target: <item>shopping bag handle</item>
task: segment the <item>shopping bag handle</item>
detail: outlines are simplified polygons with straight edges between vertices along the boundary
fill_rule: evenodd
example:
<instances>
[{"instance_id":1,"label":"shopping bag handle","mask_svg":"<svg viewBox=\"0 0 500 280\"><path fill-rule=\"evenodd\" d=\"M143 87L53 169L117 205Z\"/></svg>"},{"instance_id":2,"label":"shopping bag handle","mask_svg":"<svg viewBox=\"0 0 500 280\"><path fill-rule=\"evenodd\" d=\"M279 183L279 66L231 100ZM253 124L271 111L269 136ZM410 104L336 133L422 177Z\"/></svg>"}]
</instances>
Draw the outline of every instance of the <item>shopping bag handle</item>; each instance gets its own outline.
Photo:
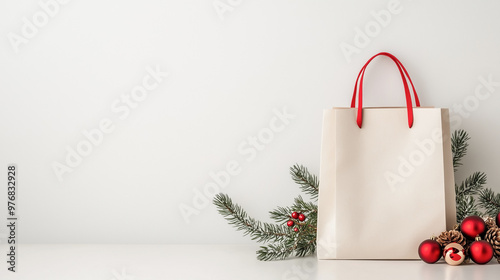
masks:
<instances>
[{"instance_id":1,"label":"shopping bag handle","mask_svg":"<svg viewBox=\"0 0 500 280\"><path fill-rule=\"evenodd\" d=\"M368 60L360 71L356 80L354 91L351 103L351 108L355 108L356 102L356 96L358 89L358 81L359 83L358 108L357 117L357 123L360 129L362 126L362 102L363 84L364 76L366 68L371 61L376 57L381 55L386 56L392 59L396 64L398 68L402 78L404 86L407 106L408 122L409 128L411 128L413 124L413 112L412 101L410 92L406 78L409 80L412 87L413 93L415 100L416 107L420 107L420 103L413 83L407 71L401 62L393 55L386 52L382 52L375 55Z\"/></svg>"}]
</instances>

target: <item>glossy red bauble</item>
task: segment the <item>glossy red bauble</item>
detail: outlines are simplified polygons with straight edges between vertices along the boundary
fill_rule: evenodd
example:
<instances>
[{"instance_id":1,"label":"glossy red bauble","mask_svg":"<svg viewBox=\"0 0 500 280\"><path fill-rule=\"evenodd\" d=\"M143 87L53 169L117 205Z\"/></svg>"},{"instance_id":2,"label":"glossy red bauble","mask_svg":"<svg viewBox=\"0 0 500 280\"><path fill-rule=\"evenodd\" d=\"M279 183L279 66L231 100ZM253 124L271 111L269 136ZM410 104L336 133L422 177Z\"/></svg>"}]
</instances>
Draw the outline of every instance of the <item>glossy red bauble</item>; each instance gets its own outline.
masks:
<instances>
[{"instance_id":1,"label":"glossy red bauble","mask_svg":"<svg viewBox=\"0 0 500 280\"><path fill-rule=\"evenodd\" d=\"M287 222L287 225L288 227L292 227L294 224L294 222L290 220Z\"/></svg>"},{"instance_id":2,"label":"glossy red bauble","mask_svg":"<svg viewBox=\"0 0 500 280\"><path fill-rule=\"evenodd\" d=\"M437 241L431 239L427 239L421 243L418 249L418 253L420 258L425 262L431 264L437 262L441 257L442 253L442 249L440 245Z\"/></svg>"},{"instance_id":3,"label":"glossy red bauble","mask_svg":"<svg viewBox=\"0 0 500 280\"><path fill-rule=\"evenodd\" d=\"M299 217L299 213L295 212L294 211L291 215L291 216L293 219L297 219Z\"/></svg>"},{"instance_id":4,"label":"glossy red bauble","mask_svg":"<svg viewBox=\"0 0 500 280\"><path fill-rule=\"evenodd\" d=\"M483 236L486 231L486 225L484 221L481 217L477 216L469 216L462 221L460 228L460 230L465 237L469 239L473 240L478 236L485 237Z\"/></svg>"},{"instance_id":5,"label":"glossy red bauble","mask_svg":"<svg viewBox=\"0 0 500 280\"><path fill-rule=\"evenodd\" d=\"M486 241L484 240L480 240L472 243L469 249L469 253L471 258L475 263L480 264L485 264L489 262L493 257L493 250L492 246Z\"/></svg>"},{"instance_id":6,"label":"glossy red bauble","mask_svg":"<svg viewBox=\"0 0 500 280\"><path fill-rule=\"evenodd\" d=\"M301 221L304 221L306 218L307 217L303 214L299 214L298 218L300 222Z\"/></svg>"},{"instance_id":7,"label":"glossy red bauble","mask_svg":"<svg viewBox=\"0 0 500 280\"><path fill-rule=\"evenodd\" d=\"M500 212L499 212L496 217L496 223L499 228L500 226Z\"/></svg>"}]
</instances>

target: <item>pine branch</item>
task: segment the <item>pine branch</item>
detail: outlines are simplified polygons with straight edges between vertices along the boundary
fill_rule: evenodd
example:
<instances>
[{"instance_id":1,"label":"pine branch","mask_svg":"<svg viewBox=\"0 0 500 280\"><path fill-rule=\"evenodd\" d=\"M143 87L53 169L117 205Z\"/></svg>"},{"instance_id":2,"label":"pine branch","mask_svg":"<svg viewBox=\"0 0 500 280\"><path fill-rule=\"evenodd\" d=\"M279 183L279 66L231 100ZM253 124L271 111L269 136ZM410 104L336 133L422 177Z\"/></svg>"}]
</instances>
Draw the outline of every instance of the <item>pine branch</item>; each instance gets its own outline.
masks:
<instances>
[{"instance_id":1,"label":"pine branch","mask_svg":"<svg viewBox=\"0 0 500 280\"><path fill-rule=\"evenodd\" d=\"M252 239L262 243L271 243L261 247L257 252L257 258L264 261L280 259L285 259L293 254L297 257L302 257L314 253L317 245L316 242L317 218L318 208L316 204L311 202L306 202L301 196L295 197L293 205L286 207L278 207L270 212L271 218L276 221L278 225L260 222L248 216L246 212L237 204L233 203L229 196L225 194L219 193L214 197L213 201L214 205L218 208L218 212L232 225L238 230L243 231L243 235L249 235ZM300 185L301 189L306 193L317 199L318 193L319 182L316 176L309 173L304 166L294 165L290 170L293 180ZM292 217L293 211L305 215L305 219L300 220ZM287 221L291 221L294 223L290 227L286 226Z\"/></svg>"},{"instance_id":2,"label":"pine branch","mask_svg":"<svg viewBox=\"0 0 500 280\"><path fill-rule=\"evenodd\" d=\"M298 197L294 199L294 204L292 207L292 209L296 209L301 211L304 212L312 212L317 213L317 205L311 202L305 202L301 196L298 196Z\"/></svg>"},{"instance_id":3,"label":"pine branch","mask_svg":"<svg viewBox=\"0 0 500 280\"><path fill-rule=\"evenodd\" d=\"M269 212L270 213L270 217L277 222L285 222L291 219L291 213L295 211L290 207L277 207L277 208Z\"/></svg>"},{"instance_id":4,"label":"pine branch","mask_svg":"<svg viewBox=\"0 0 500 280\"><path fill-rule=\"evenodd\" d=\"M220 193L214 197L213 202L218 209L218 212L232 225L238 230L241 230L245 236L248 235L254 240L258 242L265 242L272 241L276 242L284 240L292 234L291 229L283 225L276 225L268 223L264 223L256 220L248 216L246 212L237 204L234 204L228 195Z\"/></svg>"},{"instance_id":5,"label":"pine branch","mask_svg":"<svg viewBox=\"0 0 500 280\"><path fill-rule=\"evenodd\" d=\"M455 188L455 192L457 197L461 197L465 196L474 195L478 194L486 183L487 181L487 177L485 173L483 172L474 172L474 173L463 181L460 185L461 186L456 185Z\"/></svg>"},{"instance_id":6,"label":"pine branch","mask_svg":"<svg viewBox=\"0 0 500 280\"><path fill-rule=\"evenodd\" d=\"M469 216L475 215L479 215L482 213L480 213L476 204L473 196L462 196L458 197L457 195L456 205L457 217L457 222L461 224L462 220Z\"/></svg>"},{"instance_id":7,"label":"pine branch","mask_svg":"<svg viewBox=\"0 0 500 280\"><path fill-rule=\"evenodd\" d=\"M456 172L458 167L462 165L461 161L466 154L467 152L468 145L467 141L471 139L470 138L467 132L461 129L462 130L457 130L452 134L451 139L451 143L453 158L453 163L454 171Z\"/></svg>"},{"instance_id":8,"label":"pine branch","mask_svg":"<svg viewBox=\"0 0 500 280\"><path fill-rule=\"evenodd\" d=\"M270 244L266 246L261 246L260 248L257 252L257 259L263 261L277 260L281 260L286 258L288 257L293 253L294 249L294 244L289 242L282 242L284 243Z\"/></svg>"},{"instance_id":9,"label":"pine branch","mask_svg":"<svg viewBox=\"0 0 500 280\"><path fill-rule=\"evenodd\" d=\"M317 220L318 206L315 204L311 202L305 202L301 196L299 196L294 200L294 204L292 205L292 209L294 209L294 211L299 211L303 213L307 216L308 221L314 221L314 225L316 225Z\"/></svg>"},{"instance_id":10,"label":"pine branch","mask_svg":"<svg viewBox=\"0 0 500 280\"><path fill-rule=\"evenodd\" d=\"M297 257L303 257L311 254L315 252L316 248L316 230L312 231L306 231L297 234L296 238L288 239L283 242L272 244L265 246L261 246L257 253L257 258L262 261L279 260L287 258L293 254Z\"/></svg>"},{"instance_id":11,"label":"pine branch","mask_svg":"<svg viewBox=\"0 0 500 280\"><path fill-rule=\"evenodd\" d=\"M289 207L279 207L269 212L271 218L277 222L285 222L291 219L291 213L296 212L305 214L308 218L309 221L317 221L317 210L318 212L317 206L313 203L309 202L305 202L301 196L298 196L294 201L293 205Z\"/></svg>"},{"instance_id":12,"label":"pine branch","mask_svg":"<svg viewBox=\"0 0 500 280\"><path fill-rule=\"evenodd\" d=\"M319 191L319 181L316 175L312 175L307 168L301 165L296 164L290 168L290 173L295 183L299 184L303 192L309 194L313 199L317 200Z\"/></svg>"},{"instance_id":13,"label":"pine branch","mask_svg":"<svg viewBox=\"0 0 500 280\"><path fill-rule=\"evenodd\" d=\"M489 216L494 217L497 215L500 210L500 194L495 194L491 189L487 188L481 191L479 195L479 205L482 207L486 210L485 214Z\"/></svg>"},{"instance_id":14,"label":"pine branch","mask_svg":"<svg viewBox=\"0 0 500 280\"><path fill-rule=\"evenodd\" d=\"M316 248L316 239L315 237L311 239L304 238L298 241L298 243L295 252L296 250L295 256L298 257L303 257L311 254L315 252Z\"/></svg>"}]
</instances>

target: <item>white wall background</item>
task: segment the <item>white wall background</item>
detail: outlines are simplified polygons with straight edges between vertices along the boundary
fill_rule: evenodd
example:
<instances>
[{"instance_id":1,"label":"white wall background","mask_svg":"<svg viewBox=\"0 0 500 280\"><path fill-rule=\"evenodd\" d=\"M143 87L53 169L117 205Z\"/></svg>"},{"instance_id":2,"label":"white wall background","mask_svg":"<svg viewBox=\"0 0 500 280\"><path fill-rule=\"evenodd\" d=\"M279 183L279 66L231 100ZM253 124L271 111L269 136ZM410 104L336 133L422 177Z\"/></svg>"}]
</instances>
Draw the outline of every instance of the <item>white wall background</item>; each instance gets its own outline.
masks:
<instances>
[{"instance_id":1,"label":"white wall background","mask_svg":"<svg viewBox=\"0 0 500 280\"><path fill-rule=\"evenodd\" d=\"M225 223L210 202L186 222L178 208L182 205L193 207L196 190L203 192L205 185L213 181L208 174L223 170L231 160L238 162L241 170L223 190L258 219L266 219L268 211L279 205L288 205L300 191L289 177L288 168L295 163L302 163L318 174L322 110L334 106L348 106L355 78L363 63L378 51L390 51L401 59L412 76L423 105L454 108L455 126L466 129L471 135L469 155L457 176L459 180L474 170L487 171L489 187L500 192L498 109L500 102L500 1L396 1L390 20L377 31L372 13L388 9L389 0L365 1L310 1L288 0L263 1L211 0L162 1L158 0L120 1L75 0L47 7L53 15L45 18L39 1L4 1L0 1L0 116L0 167L15 162L19 168L19 239L28 243L253 243ZM404 104L402 89L395 67L386 59L377 59L367 72L365 104L373 106L395 106ZM53 169L54 161L66 165L67 147L74 149L86 139L81 131L96 129L104 118L115 127L88 155L59 181ZM284 108L295 117L252 158L238 151L239 145L269 126L275 111ZM149 67L170 73L126 116L112 111L114 102L121 106L121 95L130 96L133 88L141 85ZM341 51L340 44L355 45L356 27L362 30L372 27L370 41L358 46L357 53L347 56ZM481 84L479 76L495 81L490 96L482 101L474 97L476 87ZM6 189L0 190L1 222L6 218ZM213 3L232 8L219 15ZM466 114L460 115L455 106L464 104ZM40 26L30 29L25 19ZM0 227L0 236L5 234L6 227Z\"/></svg>"}]
</instances>

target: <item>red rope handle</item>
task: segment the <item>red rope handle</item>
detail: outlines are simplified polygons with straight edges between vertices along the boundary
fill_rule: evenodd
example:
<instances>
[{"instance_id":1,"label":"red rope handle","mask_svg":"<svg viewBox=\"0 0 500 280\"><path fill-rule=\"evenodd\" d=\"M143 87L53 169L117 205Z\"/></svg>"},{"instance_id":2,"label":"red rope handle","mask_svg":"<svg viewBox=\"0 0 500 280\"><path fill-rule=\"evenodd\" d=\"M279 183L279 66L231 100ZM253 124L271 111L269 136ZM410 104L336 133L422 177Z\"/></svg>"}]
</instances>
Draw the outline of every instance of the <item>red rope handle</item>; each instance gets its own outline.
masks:
<instances>
[{"instance_id":1,"label":"red rope handle","mask_svg":"<svg viewBox=\"0 0 500 280\"><path fill-rule=\"evenodd\" d=\"M392 59L396 64L401 75L403 82L405 90L406 101L407 105L408 123L409 127L411 128L413 124L413 110L411 96L406 78L409 80L412 87L413 93L415 100L416 106L420 108L420 102L417 95L414 85L407 71L400 61L393 55L386 52L382 52L375 55L368 60L362 68L357 77L354 89L353 96L351 103L351 108L355 108L355 104L358 87L358 81L359 83L358 110L357 117L357 123L360 128L362 127L362 103L363 83L365 71L369 63L376 57L380 55L386 56Z\"/></svg>"}]
</instances>

